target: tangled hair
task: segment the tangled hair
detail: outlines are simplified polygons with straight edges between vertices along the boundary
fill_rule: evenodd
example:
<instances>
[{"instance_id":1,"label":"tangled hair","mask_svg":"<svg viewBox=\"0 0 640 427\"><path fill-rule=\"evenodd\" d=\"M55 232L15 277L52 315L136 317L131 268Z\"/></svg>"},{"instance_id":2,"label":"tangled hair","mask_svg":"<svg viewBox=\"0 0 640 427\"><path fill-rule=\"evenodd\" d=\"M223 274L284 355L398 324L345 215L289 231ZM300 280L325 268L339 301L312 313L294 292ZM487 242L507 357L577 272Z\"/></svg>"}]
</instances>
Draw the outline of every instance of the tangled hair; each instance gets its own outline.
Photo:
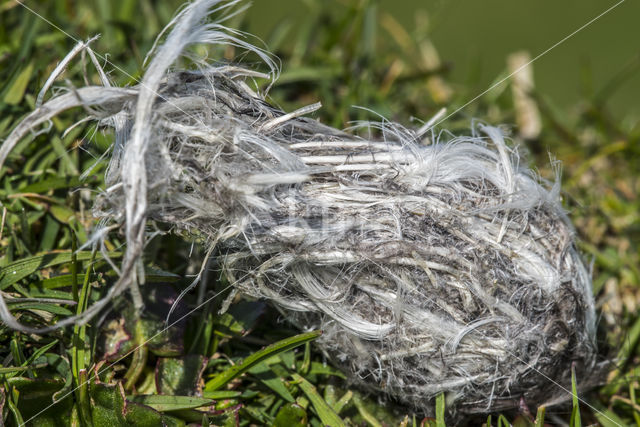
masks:
<instances>
[{"instance_id":1,"label":"tangled hair","mask_svg":"<svg viewBox=\"0 0 640 427\"><path fill-rule=\"evenodd\" d=\"M219 255L219 264L236 291L275 303L298 328L324 330L317 345L361 387L384 392L427 413L431 398L445 391L449 407L459 413L486 412L516 407L521 399L538 404L563 398L573 363L579 376L595 367L595 317L590 278L574 245L574 231L559 201L559 185L542 182L497 128L477 123L468 137L435 132L429 123L416 131L388 121L366 125L379 137L361 137L301 116L319 107L315 105L287 114L269 104L246 83L262 74L237 66L202 64L194 70L169 69L193 43L229 43L256 52L277 75L277 66L269 54L246 43L239 33L202 21L209 11L228 7L215 0L200 0L189 5L171 22L171 32L154 51L141 84L127 88L111 87L104 76L104 86L78 88L47 101L19 125L0 150L0 161L26 133L68 107L89 106L95 117L116 132L106 181L108 186L95 201L95 215L126 230L127 247L120 278L104 298L82 316L69 318L50 328L38 330L19 325L1 302L2 320L21 330L41 332L66 324L87 321L113 297L128 289L136 293L148 218L205 240Z\"/></svg>"}]
</instances>

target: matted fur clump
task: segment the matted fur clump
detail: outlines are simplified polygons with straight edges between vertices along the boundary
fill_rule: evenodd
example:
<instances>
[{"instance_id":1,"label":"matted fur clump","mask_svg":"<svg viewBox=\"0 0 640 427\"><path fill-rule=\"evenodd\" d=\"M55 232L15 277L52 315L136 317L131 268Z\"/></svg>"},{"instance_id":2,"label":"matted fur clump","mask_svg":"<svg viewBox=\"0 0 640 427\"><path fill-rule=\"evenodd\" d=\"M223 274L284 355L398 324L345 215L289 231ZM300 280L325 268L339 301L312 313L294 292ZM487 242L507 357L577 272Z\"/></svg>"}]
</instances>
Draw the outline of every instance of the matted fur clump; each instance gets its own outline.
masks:
<instances>
[{"instance_id":1,"label":"matted fur clump","mask_svg":"<svg viewBox=\"0 0 640 427\"><path fill-rule=\"evenodd\" d=\"M274 302L300 329L321 328L324 332L317 345L350 375L351 380L371 390L381 390L401 401L428 412L433 397L445 391L449 406L464 414L516 407L522 397L531 405L567 396L572 363L580 374L588 375L595 362L595 323L590 278L574 246L574 231L559 201L559 186L542 183L515 149L506 144L500 129L479 124L468 136L455 136L424 127L417 132L386 121L373 126L378 138L363 138L300 116L317 106L287 114L272 106L246 83L258 73L236 66L204 64L196 70L176 70L169 67L193 43L229 43L252 50L274 68L270 55L245 43L238 34L202 20L212 8L225 7L212 0L191 3L176 17L164 42L155 49L141 85L125 88L105 87L76 88L45 103L14 131L0 152L2 156L31 129L65 109L81 105L89 108L102 123L115 129L116 136L105 190L96 201L95 214L126 230L127 250L119 279L104 301L131 287L133 294L148 218L205 239L217 252L224 273L240 292ZM100 302L81 318L70 318L60 323L85 322L107 302Z\"/></svg>"}]
</instances>

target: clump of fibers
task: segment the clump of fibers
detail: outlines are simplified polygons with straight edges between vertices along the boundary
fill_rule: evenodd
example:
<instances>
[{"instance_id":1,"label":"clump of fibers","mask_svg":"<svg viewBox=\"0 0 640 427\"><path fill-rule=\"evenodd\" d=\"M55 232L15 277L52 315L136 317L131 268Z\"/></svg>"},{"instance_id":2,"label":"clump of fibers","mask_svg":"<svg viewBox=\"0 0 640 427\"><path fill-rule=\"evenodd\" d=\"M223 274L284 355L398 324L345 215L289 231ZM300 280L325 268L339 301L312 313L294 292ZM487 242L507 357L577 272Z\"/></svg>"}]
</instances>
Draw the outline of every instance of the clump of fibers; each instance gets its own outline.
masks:
<instances>
[{"instance_id":1,"label":"clump of fibers","mask_svg":"<svg viewBox=\"0 0 640 427\"><path fill-rule=\"evenodd\" d=\"M567 398L572 364L581 378L595 367L595 319L590 278L574 245L574 231L559 201L559 185L542 182L498 128L480 124L472 128L469 136L456 136L424 127L416 131L388 121L366 124L379 138L361 137L301 116L319 107L315 105L288 114L270 105L263 95L250 88L251 79L265 76L238 66L203 63L191 70L174 69L173 64L194 43L228 43L257 53L276 75L277 67L269 54L246 43L242 34L202 20L213 10L223 12L230 3L202 0L188 5L172 22L167 36L155 47L142 82L134 87L113 88L103 73L103 86L76 88L46 101L20 124L0 149L0 164L19 139L65 109L80 106L116 134L105 189L96 200L94 211L109 226L94 235L97 242L108 229L123 227L128 243L118 282L84 315L63 320L58 324L85 323L113 297L129 289L136 297L148 219L203 239L217 252L222 270L238 292L273 302L300 329L322 328L318 346L361 387L384 393L428 413L433 396L446 392L448 407L460 413L478 413L517 407L522 398L532 405ZM43 332L17 323L0 299L1 320L20 330Z\"/></svg>"}]
</instances>

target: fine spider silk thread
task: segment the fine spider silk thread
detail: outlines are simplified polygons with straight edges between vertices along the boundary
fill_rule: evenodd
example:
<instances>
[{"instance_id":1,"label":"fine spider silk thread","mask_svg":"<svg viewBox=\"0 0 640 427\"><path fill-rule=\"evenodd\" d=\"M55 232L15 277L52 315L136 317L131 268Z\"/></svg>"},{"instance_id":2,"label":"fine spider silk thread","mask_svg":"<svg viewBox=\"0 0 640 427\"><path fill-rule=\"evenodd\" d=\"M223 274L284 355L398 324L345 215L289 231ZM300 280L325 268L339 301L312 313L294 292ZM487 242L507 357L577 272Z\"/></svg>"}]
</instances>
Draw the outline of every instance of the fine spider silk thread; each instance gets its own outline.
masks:
<instances>
[{"instance_id":1,"label":"fine spider silk thread","mask_svg":"<svg viewBox=\"0 0 640 427\"><path fill-rule=\"evenodd\" d=\"M516 147L508 145L500 129L478 123L466 137L424 128L417 131L386 121L360 125L380 136L364 138L301 116L320 107L316 104L287 114L268 104L264 95L251 89L247 80L269 76L239 66L209 64L187 52L193 44L230 44L258 54L276 79L278 66L270 54L245 42L243 34L204 19L212 12L227 13L236 2L201 0L189 4L174 18L150 53L144 78L136 87L112 87L87 43L70 54L86 50L103 77L103 85L75 88L46 101L17 126L0 149L0 166L15 143L62 111L79 106L115 134L104 191L98 195L93 211L106 228L96 230L92 242L101 242L107 230L122 226L128 243L118 279L105 296L79 317L70 317L51 327L37 330L17 323L0 296L0 318L11 327L29 332L45 332L70 323L86 323L114 297L130 289L137 296L147 220L163 222L216 248L223 271L238 292L271 301L302 329L321 328L324 332L317 345L361 387L386 393L427 413L432 397L447 392L448 408L459 413L477 413L516 407L522 397L530 404L566 399L564 390L551 388L546 376L563 385L570 384L570 365L575 364L578 373L590 373L596 364L595 317L590 278L576 249L573 229L559 201L560 184L546 184L530 170ZM177 59L187 54L198 66L193 69L172 69Z\"/></svg>"}]
</instances>

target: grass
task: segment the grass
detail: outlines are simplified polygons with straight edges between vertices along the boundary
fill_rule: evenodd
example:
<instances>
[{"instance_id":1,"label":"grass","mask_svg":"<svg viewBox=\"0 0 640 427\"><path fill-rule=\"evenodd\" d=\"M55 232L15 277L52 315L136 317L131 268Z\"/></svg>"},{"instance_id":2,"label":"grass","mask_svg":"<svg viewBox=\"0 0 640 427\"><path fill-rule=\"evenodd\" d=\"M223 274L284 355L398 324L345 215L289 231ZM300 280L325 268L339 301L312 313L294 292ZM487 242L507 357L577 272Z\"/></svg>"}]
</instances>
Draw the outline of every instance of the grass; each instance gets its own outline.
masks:
<instances>
[{"instance_id":1,"label":"grass","mask_svg":"<svg viewBox=\"0 0 640 427\"><path fill-rule=\"evenodd\" d=\"M146 255L145 313L138 319L126 298L120 299L101 321L40 336L17 333L0 324L0 408L5 425L130 425L199 423L203 425L445 425L446 395L434 401L436 418L423 420L402 407L378 404L376 398L350 388L342 373L327 365L311 344L317 332L301 334L282 321L274 309L258 301L239 301L224 315L217 314L229 284L211 274L205 285L210 302L160 334L170 304L205 254L183 236L165 233L150 242ZM608 112L606 91L586 90L584 100L567 111L555 107L545 93L531 93L544 122L539 137L524 141L543 177L553 178L547 151L562 161L566 204L581 239L581 249L593 262L594 291L599 301L601 348L615 357L615 367L600 387L578 399L574 381L572 404L567 408L529 408L469 422L491 425L628 425L640 425L640 402L636 398L640 365L640 247L640 127L637 117L614 117ZM0 289L20 322L42 326L83 310L101 296L117 276L110 262L118 263L123 242L117 230L109 235L104 254L82 248L94 223L90 213L92 194L101 187L106 163L97 161L112 141L92 125L83 124L63 134L79 115L72 113L53 121L50 129L14 149L0 175ZM284 62L282 77L271 93L272 101L289 110L320 100L324 106L317 116L326 123L340 127L354 120L377 118L369 111L351 107L362 104L386 117L406 123L409 117L430 118L444 105L453 111L477 94L448 82L448 67L440 61L428 35L402 27L370 1L332 3L309 2L305 22L276 25L264 41ZM105 0L54 0L34 4L36 11L79 39L102 33L94 47L130 75L114 70L111 76L119 85L132 84L141 71L143 58L154 38L179 5L181 1L123 0L118 3ZM4 138L23 116L33 109L38 91L56 64L76 43L11 0L0 3L0 138ZM493 123L516 123L510 84L506 82L448 120L445 126L453 131L467 130L472 116ZM172 323L195 307L196 298L193 294L173 313ZM585 68L584 86L613 90L620 81L592 82ZM64 76L82 85L82 67L76 60ZM227 49L210 54L233 60L238 52ZM230 24L248 30L241 16ZM93 166L92 174L85 180L79 175ZM97 78L89 66L88 79Z\"/></svg>"}]
</instances>

